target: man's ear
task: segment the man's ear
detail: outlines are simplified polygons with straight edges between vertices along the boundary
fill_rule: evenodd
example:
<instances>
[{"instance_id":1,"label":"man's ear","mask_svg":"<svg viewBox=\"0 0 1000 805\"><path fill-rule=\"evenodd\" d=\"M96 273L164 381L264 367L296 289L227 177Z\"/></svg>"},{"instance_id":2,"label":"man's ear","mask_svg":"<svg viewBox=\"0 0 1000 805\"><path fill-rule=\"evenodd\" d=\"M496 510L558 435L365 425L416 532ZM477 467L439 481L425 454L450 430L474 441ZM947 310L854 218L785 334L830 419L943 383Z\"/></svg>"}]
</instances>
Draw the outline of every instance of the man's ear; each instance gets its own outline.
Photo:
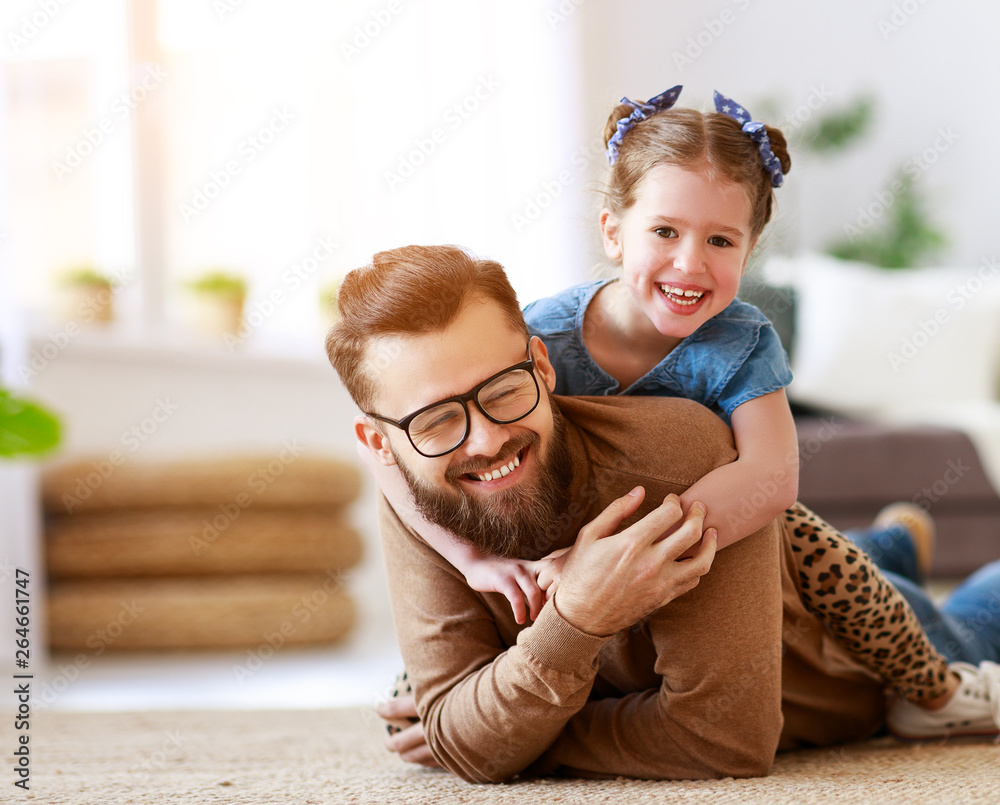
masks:
<instances>
[{"instance_id":1,"label":"man's ear","mask_svg":"<svg viewBox=\"0 0 1000 805\"><path fill-rule=\"evenodd\" d=\"M556 379L556 372L549 359L547 348L541 339L536 336L531 338L531 355L534 359L536 371L543 381L550 392L554 391Z\"/></svg>"},{"instance_id":2,"label":"man's ear","mask_svg":"<svg viewBox=\"0 0 1000 805\"><path fill-rule=\"evenodd\" d=\"M608 209L606 208L601 211L600 218L600 225L605 253L612 261L619 261L622 257L622 250L619 237L619 230L620 220Z\"/></svg>"},{"instance_id":3,"label":"man's ear","mask_svg":"<svg viewBox=\"0 0 1000 805\"><path fill-rule=\"evenodd\" d=\"M373 424L370 418L365 415L357 415L354 420L354 428L355 434L361 445L366 448L376 461L387 466L396 465L396 460L385 434Z\"/></svg>"}]
</instances>

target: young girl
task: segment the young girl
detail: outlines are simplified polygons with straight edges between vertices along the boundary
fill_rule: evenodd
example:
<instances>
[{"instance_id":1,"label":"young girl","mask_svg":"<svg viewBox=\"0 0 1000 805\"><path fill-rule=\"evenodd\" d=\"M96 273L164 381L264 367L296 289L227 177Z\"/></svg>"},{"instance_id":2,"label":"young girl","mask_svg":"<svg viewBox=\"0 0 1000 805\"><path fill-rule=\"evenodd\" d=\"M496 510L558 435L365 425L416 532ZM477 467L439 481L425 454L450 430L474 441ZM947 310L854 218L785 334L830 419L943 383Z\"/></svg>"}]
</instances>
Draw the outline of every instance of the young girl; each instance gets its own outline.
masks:
<instances>
[{"instance_id":1,"label":"young girl","mask_svg":"<svg viewBox=\"0 0 1000 805\"><path fill-rule=\"evenodd\" d=\"M681 498L685 511L697 500L707 507L705 526L717 529L719 550L756 531L780 515L790 523L804 603L854 656L889 682L906 698L934 709L951 700L959 680L928 641L906 601L879 573L867 574L868 557L796 502L798 470L798 440L783 388L792 380L785 355L768 320L757 309L735 298L748 258L772 213L773 193L791 166L782 132L752 121L745 109L716 93L716 113L672 108L682 88L675 87L643 104L626 100L611 113L604 135L612 168L606 206L599 217L605 251L622 268L621 277L581 285L527 306L524 315L533 333L544 340L557 374L556 394L638 394L688 397L713 409L732 426L739 459L699 479ZM561 558L555 555L538 563L482 555L468 543L427 522L414 510L401 477L380 465L375 476L394 508L479 591L505 594L519 622L535 617L558 580ZM880 629L879 619L901 628L898 632Z\"/></svg>"}]
</instances>

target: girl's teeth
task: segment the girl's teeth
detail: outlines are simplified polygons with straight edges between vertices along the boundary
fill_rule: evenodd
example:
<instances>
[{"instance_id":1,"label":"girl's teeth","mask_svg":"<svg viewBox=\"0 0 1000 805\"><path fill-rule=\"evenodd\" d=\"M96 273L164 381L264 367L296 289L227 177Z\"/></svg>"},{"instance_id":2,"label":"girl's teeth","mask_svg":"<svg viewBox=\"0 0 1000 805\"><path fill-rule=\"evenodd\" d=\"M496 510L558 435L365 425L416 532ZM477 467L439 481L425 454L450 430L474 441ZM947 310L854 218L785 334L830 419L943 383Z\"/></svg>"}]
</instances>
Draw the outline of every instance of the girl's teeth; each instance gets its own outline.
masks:
<instances>
[{"instance_id":1,"label":"girl's teeth","mask_svg":"<svg viewBox=\"0 0 1000 805\"><path fill-rule=\"evenodd\" d=\"M665 285L660 286L661 293L671 298L676 304L683 305L693 305L703 297L705 292L688 289L687 290Z\"/></svg>"},{"instance_id":2,"label":"girl's teeth","mask_svg":"<svg viewBox=\"0 0 1000 805\"><path fill-rule=\"evenodd\" d=\"M515 455L515 457L507 464L489 473L483 474L476 474L475 477L481 481L488 481L497 479L506 476L519 466L519 456Z\"/></svg>"}]
</instances>

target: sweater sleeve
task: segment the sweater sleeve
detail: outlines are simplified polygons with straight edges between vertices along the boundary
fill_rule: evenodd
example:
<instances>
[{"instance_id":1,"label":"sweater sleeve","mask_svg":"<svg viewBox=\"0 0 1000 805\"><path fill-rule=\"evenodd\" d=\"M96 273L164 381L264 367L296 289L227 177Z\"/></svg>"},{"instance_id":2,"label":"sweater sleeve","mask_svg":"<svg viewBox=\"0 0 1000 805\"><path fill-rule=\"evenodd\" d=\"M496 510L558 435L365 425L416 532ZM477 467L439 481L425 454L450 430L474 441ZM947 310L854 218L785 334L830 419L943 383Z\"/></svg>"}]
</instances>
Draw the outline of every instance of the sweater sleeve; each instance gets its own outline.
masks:
<instances>
[{"instance_id":1,"label":"sweater sleeve","mask_svg":"<svg viewBox=\"0 0 1000 805\"><path fill-rule=\"evenodd\" d=\"M535 766L540 773L557 772L580 776L625 776L652 779L696 779L766 775L771 766L781 733L781 586L777 528L774 524L719 553L712 568L696 589L660 609L643 626L655 648L655 672L660 684L617 697L595 698L582 707Z\"/></svg>"},{"instance_id":2,"label":"sweater sleeve","mask_svg":"<svg viewBox=\"0 0 1000 805\"><path fill-rule=\"evenodd\" d=\"M507 780L526 769L558 737L569 719L586 704L597 670L599 652L606 639L584 634L560 617L552 604L547 604L535 622L515 635L514 624L501 624L482 596L468 587L463 580L442 558L405 528L383 498L380 502L380 525L397 636L428 743L436 759L445 768L471 782L494 782Z\"/></svg>"}]
</instances>

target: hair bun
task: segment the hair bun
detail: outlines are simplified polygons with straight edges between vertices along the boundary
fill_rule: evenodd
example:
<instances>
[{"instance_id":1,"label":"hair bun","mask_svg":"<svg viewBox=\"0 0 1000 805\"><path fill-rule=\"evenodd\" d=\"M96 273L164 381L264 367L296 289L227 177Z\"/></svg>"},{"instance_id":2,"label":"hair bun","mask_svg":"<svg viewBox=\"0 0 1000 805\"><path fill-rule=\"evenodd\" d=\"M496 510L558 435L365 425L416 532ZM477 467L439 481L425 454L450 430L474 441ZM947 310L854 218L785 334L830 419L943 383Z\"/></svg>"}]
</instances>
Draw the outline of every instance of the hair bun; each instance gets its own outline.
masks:
<instances>
[{"instance_id":1,"label":"hair bun","mask_svg":"<svg viewBox=\"0 0 1000 805\"><path fill-rule=\"evenodd\" d=\"M636 108L630 104L622 103L615 107L609 116L604 129L604 144L606 148L611 138L617 131L617 123L621 120L630 116Z\"/></svg>"},{"instance_id":2,"label":"hair bun","mask_svg":"<svg viewBox=\"0 0 1000 805\"><path fill-rule=\"evenodd\" d=\"M783 133L780 129L767 125L765 128L772 151L781 165L782 173L786 175L790 170L791 164L791 160L787 145L787 141Z\"/></svg>"}]
</instances>

